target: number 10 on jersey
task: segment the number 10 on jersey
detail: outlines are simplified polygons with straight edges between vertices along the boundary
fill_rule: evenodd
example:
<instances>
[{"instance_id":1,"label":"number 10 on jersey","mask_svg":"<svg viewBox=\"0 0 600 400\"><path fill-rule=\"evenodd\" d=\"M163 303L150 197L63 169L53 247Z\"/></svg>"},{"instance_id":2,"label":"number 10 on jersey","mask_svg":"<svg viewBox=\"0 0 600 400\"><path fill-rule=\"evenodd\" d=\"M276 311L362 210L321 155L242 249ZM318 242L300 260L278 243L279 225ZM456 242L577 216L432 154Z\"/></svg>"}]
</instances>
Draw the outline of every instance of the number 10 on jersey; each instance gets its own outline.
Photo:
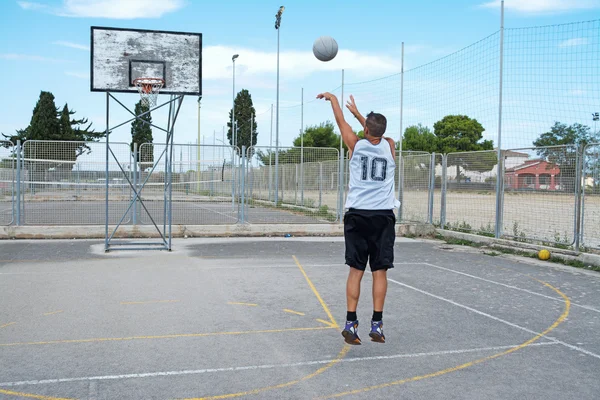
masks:
<instances>
[{"instance_id":1,"label":"number 10 on jersey","mask_svg":"<svg viewBox=\"0 0 600 400\"><path fill-rule=\"evenodd\" d=\"M370 158L365 156L361 156L360 160L362 168L361 180L365 181L369 179L373 181L383 181L386 179L387 167L387 159L378 157Z\"/></svg>"}]
</instances>

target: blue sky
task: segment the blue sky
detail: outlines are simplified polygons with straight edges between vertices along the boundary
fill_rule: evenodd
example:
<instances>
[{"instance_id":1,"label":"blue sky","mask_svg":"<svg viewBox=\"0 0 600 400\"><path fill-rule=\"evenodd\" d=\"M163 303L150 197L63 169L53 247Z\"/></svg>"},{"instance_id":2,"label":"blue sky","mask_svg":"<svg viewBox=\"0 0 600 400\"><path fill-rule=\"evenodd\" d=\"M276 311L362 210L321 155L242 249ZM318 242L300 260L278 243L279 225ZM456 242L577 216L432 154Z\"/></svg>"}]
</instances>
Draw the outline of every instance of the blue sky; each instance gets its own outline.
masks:
<instances>
[{"instance_id":1,"label":"blue sky","mask_svg":"<svg viewBox=\"0 0 600 400\"><path fill-rule=\"evenodd\" d=\"M275 58L277 38L273 17L281 4L285 5L281 32L280 145L290 145L300 129L301 88L307 103L319 92L340 87L342 68L347 83L372 80L400 72L401 42L405 42L405 69L410 69L443 57L490 35L499 29L500 12L499 3L489 0L422 1L418 2L382 1L369 3L362 1L261 1L254 5L246 1L152 0L41 0L21 1L5 0L0 3L0 72L4 78L0 105L3 117L0 121L0 133L9 134L27 126L40 90L52 91L59 107L66 102L77 111L77 117L88 117L98 131L104 129L104 94L89 92L90 26L99 26L197 32L203 33L203 95L201 117L201 133L206 143L212 143L214 130L219 140L231 106L232 86L231 54L241 54L236 63L236 89L246 88L251 92L258 114L259 145L268 145L270 138L270 106L276 99L276 71ZM516 28L570 23L600 19L600 0L506 0L506 28ZM397 108L397 78L391 77L375 83L352 87L359 107ZM187 96L176 129L176 143L196 142L198 130L197 98ZM340 50L336 59L327 63L316 62L312 54L312 42L321 35L329 35L337 40ZM331 116L329 104L313 101L304 107L304 124L317 123ZM586 97L579 103L583 108L596 107L591 100L600 94L596 84L584 81L586 87L567 89ZM484 108L479 99L469 99L493 121L495 88L485 88L491 106ZM575 29L572 34L563 32L564 39L556 45L577 44L581 36ZM112 140L128 142L130 138L128 128L116 131ZM139 96L126 94L118 97L133 107ZM410 115L410 110L405 109L405 124L419 121L418 114ZM597 51L598 39L585 39L586 49ZM113 122L119 122L127 115L113 107ZM476 66L478 53L474 52L463 63ZM491 37L489 46L481 50L493 59L494 48ZM368 102L369 91L382 94L377 101ZM516 97L525 86L513 81ZM530 143L530 138L520 141L515 133L515 146ZM412 102L427 107L427 101L414 98ZM162 133L154 132L155 142L162 142ZM436 77L446 77L442 63ZM460 100L448 98L447 105L457 105ZM518 113L513 116L515 125L520 122ZM390 124L390 131L400 124L396 121ZM567 112L576 119L579 111ZM587 26L588 34L594 32L594 26ZM535 111L535 121L544 119ZM485 133L493 138L494 128ZM519 59L514 66L528 61ZM404 98L408 108L412 100ZM158 114L154 121L163 121Z\"/></svg>"}]
</instances>

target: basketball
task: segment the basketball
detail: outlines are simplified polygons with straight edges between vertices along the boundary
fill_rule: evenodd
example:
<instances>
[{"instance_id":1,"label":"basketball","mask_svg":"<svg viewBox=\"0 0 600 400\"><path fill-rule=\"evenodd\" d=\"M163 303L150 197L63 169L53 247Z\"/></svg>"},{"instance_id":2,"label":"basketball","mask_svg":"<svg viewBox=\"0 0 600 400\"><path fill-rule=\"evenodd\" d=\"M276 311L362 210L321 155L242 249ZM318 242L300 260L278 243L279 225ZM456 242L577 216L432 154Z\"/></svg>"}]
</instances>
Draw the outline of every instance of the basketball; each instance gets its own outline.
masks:
<instances>
[{"instance_id":1,"label":"basketball","mask_svg":"<svg viewBox=\"0 0 600 400\"><path fill-rule=\"evenodd\" d=\"M544 260L548 260L550 257L550 253L548 250L544 249L543 249L539 251L538 255L539 259Z\"/></svg>"},{"instance_id":2,"label":"basketball","mask_svg":"<svg viewBox=\"0 0 600 400\"><path fill-rule=\"evenodd\" d=\"M338 50L338 46L336 40L329 36L321 36L314 41L313 48L313 53L318 60L326 62L332 60L337 54Z\"/></svg>"}]
</instances>

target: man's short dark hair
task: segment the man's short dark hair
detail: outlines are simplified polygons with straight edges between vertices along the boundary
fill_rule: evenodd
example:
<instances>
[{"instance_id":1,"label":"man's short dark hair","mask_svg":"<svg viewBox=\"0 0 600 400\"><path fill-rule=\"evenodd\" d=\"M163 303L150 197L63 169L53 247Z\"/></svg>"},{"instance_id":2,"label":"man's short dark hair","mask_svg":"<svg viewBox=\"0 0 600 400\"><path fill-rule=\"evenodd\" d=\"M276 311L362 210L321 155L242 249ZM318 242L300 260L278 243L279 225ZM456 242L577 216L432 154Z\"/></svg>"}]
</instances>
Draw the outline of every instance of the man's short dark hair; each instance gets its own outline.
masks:
<instances>
[{"instance_id":1,"label":"man's short dark hair","mask_svg":"<svg viewBox=\"0 0 600 400\"><path fill-rule=\"evenodd\" d=\"M386 117L378 113L370 112L366 118L366 125L369 130L370 135L377 137L382 137L386 130L387 125L387 121Z\"/></svg>"}]
</instances>

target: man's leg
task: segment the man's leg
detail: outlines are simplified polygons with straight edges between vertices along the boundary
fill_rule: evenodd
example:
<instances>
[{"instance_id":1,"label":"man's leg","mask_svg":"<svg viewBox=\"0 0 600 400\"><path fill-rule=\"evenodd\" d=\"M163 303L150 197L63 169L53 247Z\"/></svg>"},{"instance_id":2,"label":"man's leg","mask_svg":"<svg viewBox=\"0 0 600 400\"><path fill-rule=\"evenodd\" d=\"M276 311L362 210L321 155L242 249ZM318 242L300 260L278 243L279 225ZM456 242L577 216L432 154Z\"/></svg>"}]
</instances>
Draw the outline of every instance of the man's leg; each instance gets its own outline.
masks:
<instances>
[{"instance_id":1,"label":"man's leg","mask_svg":"<svg viewBox=\"0 0 600 400\"><path fill-rule=\"evenodd\" d=\"M373 314L371 324L371 331L369 335L374 342L385 343L385 337L383 333L383 325L382 321L384 305L387 292L387 270L394 267L393 263L394 259L395 225L395 217L392 212L387 215L382 215L372 219L375 225L374 234L370 241L370 254L373 260L371 266L373 278Z\"/></svg>"},{"instance_id":2,"label":"man's leg","mask_svg":"<svg viewBox=\"0 0 600 400\"><path fill-rule=\"evenodd\" d=\"M364 273L364 271L351 267L348 275L346 292L347 298L347 309L348 313L352 312L356 313L358 303L360 295L361 283ZM355 318L351 320L355 320Z\"/></svg>"},{"instance_id":3,"label":"man's leg","mask_svg":"<svg viewBox=\"0 0 600 400\"><path fill-rule=\"evenodd\" d=\"M362 343L358 335L358 318L356 312L360 294L361 281L365 271L350 266L347 282L346 292L347 298L347 311L345 328L342 332L342 335L347 343L357 345Z\"/></svg>"},{"instance_id":4,"label":"man's leg","mask_svg":"<svg viewBox=\"0 0 600 400\"><path fill-rule=\"evenodd\" d=\"M344 218L345 254L345 258L346 264L350 267L346 286L347 304L346 324L342 334L347 344L362 344L358 334L358 319L356 313L360 292L361 281L365 270L368 257L368 246L366 241L363 236L361 227L363 223L360 217L351 212L347 212Z\"/></svg>"},{"instance_id":5,"label":"man's leg","mask_svg":"<svg viewBox=\"0 0 600 400\"><path fill-rule=\"evenodd\" d=\"M383 312L384 304L386 296L387 288L387 270L383 269L372 272L373 278L373 308L374 312Z\"/></svg>"}]
</instances>

